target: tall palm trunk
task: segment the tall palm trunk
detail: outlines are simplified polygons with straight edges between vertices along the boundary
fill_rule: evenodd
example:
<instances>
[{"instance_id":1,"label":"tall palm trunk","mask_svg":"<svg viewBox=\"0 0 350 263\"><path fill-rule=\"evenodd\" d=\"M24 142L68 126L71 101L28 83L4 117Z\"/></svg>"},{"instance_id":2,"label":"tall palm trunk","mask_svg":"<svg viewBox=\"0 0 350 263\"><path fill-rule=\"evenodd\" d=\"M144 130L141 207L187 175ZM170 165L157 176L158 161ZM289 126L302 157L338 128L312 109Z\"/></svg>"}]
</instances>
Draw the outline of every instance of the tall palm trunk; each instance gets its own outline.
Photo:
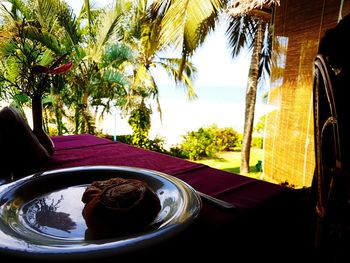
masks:
<instances>
[{"instance_id":1,"label":"tall palm trunk","mask_svg":"<svg viewBox=\"0 0 350 263\"><path fill-rule=\"evenodd\" d=\"M243 136L241 157L240 172L241 174L245 174L249 172L250 151L252 138L252 135L254 120L256 99L258 82L259 70L259 65L263 43L263 36L264 32L263 25L263 21L259 19L257 22L257 29L251 61L248 78L248 81L246 93L245 114L245 119Z\"/></svg>"},{"instance_id":2,"label":"tall palm trunk","mask_svg":"<svg viewBox=\"0 0 350 263\"><path fill-rule=\"evenodd\" d=\"M82 101L82 112L81 112L83 120L82 119L81 130L82 133L86 133L88 129L87 128L88 125L87 124L88 119L86 115L87 110L88 106L88 99L89 95L87 91L85 91L83 92Z\"/></svg>"},{"instance_id":3,"label":"tall palm trunk","mask_svg":"<svg viewBox=\"0 0 350 263\"><path fill-rule=\"evenodd\" d=\"M62 120L63 118L63 113L62 115L63 109L63 103L58 94L52 94L53 99L54 97L53 104L53 109L54 111L58 135L63 135L63 133L64 125Z\"/></svg>"},{"instance_id":4,"label":"tall palm trunk","mask_svg":"<svg viewBox=\"0 0 350 263\"><path fill-rule=\"evenodd\" d=\"M83 93L82 102L83 107L82 112L83 121L82 124L82 132L91 134L95 134L95 124L94 119L90 112L89 108L89 104L88 98L89 100L89 95L88 91L84 91Z\"/></svg>"}]
</instances>

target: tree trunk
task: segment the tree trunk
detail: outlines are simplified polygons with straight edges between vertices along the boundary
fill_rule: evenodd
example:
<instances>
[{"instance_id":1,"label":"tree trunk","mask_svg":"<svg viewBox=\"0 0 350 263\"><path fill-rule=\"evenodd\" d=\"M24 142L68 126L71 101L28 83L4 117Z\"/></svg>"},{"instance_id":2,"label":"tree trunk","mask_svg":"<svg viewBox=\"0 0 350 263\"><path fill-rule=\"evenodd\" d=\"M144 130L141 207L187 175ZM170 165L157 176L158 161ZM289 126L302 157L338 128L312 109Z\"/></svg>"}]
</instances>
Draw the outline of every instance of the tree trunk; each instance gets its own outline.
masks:
<instances>
[{"instance_id":1,"label":"tree trunk","mask_svg":"<svg viewBox=\"0 0 350 263\"><path fill-rule=\"evenodd\" d=\"M63 130L64 126L62 121L63 117L62 111L63 107L63 103L59 95L57 94L51 93L51 95L53 98L53 107L57 129L57 135L62 136L63 134Z\"/></svg>"},{"instance_id":2,"label":"tree trunk","mask_svg":"<svg viewBox=\"0 0 350 263\"><path fill-rule=\"evenodd\" d=\"M42 107L42 103L41 96L35 95L32 99L32 111L33 125L33 129L34 133L40 133L43 129L42 125L43 125Z\"/></svg>"},{"instance_id":3,"label":"tree trunk","mask_svg":"<svg viewBox=\"0 0 350 263\"><path fill-rule=\"evenodd\" d=\"M259 73L259 65L263 43L263 24L262 20L258 20L257 30L256 37L254 41L254 45L248 77L248 81L246 93L245 116L244 128L243 135L242 146L241 159L240 170L240 174L247 174L249 171L250 151L252 138L252 135L254 120L256 99Z\"/></svg>"},{"instance_id":4,"label":"tree trunk","mask_svg":"<svg viewBox=\"0 0 350 263\"><path fill-rule=\"evenodd\" d=\"M32 107L33 127L33 132L36 136L43 147L47 150L50 155L53 154L54 150L54 146L52 141L43 129L43 120L42 103L41 96L39 95L34 95L32 98Z\"/></svg>"},{"instance_id":5,"label":"tree trunk","mask_svg":"<svg viewBox=\"0 0 350 263\"><path fill-rule=\"evenodd\" d=\"M93 134L95 134L95 123L93 118L91 115L89 108L88 100L89 96L89 93L85 91L83 94L82 101L83 108L82 110L83 124L82 129L84 133Z\"/></svg>"}]
</instances>

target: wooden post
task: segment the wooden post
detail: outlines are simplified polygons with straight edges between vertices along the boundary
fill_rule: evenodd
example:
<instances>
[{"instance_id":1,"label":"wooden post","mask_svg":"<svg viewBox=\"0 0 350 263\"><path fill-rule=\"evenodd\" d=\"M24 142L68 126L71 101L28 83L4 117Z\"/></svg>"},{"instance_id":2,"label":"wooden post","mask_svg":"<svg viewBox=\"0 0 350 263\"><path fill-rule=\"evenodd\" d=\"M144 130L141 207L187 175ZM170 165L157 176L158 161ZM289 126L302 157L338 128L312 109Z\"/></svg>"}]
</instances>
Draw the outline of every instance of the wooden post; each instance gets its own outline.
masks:
<instances>
[{"instance_id":1,"label":"wooden post","mask_svg":"<svg viewBox=\"0 0 350 263\"><path fill-rule=\"evenodd\" d=\"M43 129L43 120L42 107L42 103L41 96L39 95L34 95L32 98L32 107L33 127L33 131L39 141L48 152L51 156L53 154L54 150L54 146L52 141L48 135L47 135Z\"/></svg>"}]
</instances>

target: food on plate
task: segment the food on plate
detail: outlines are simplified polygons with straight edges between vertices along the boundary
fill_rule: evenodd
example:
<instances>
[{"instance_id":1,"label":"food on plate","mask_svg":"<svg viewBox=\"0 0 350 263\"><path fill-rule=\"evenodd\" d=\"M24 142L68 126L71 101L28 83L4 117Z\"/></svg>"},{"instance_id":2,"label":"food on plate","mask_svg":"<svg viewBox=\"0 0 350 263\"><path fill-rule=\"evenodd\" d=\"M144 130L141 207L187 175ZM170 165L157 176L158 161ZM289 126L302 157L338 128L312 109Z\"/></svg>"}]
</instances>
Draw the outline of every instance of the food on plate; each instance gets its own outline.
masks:
<instances>
[{"instance_id":1,"label":"food on plate","mask_svg":"<svg viewBox=\"0 0 350 263\"><path fill-rule=\"evenodd\" d=\"M150 188L146 182L135 179L126 179L118 177L103 181L95 181L87 187L83 194L82 199L85 205L82 213L88 227L89 236L94 238L107 237L114 235L132 233L148 226L157 216L161 208L160 200L154 191Z\"/></svg>"}]
</instances>

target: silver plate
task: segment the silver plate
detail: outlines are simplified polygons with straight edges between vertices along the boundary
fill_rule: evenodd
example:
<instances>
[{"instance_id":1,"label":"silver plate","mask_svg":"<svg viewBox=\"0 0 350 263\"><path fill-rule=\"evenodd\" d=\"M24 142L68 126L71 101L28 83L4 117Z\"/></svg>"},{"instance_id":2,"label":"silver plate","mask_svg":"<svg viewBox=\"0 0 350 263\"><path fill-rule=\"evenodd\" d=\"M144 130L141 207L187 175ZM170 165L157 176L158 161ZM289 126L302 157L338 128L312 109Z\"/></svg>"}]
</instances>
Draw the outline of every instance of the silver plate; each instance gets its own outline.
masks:
<instances>
[{"instance_id":1,"label":"silver plate","mask_svg":"<svg viewBox=\"0 0 350 263\"><path fill-rule=\"evenodd\" d=\"M95 256L113 254L119 254L144 248L168 238L182 230L198 216L201 208L201 201L195 190L187 184L177 178L158 172L139 168L115 166L88 166L54 170L35 174L5 185L0 186L0 251L17 255L47 257L56 257ZM105 239L93 240L85 237L87 228L81 213L84 205L80 199L87 185L96 180L106 180L114 177L133 178L146 181L158 196L161 202L161 210L153 222L145 229L136 233Z\"/></svg>"}]
</instances>

